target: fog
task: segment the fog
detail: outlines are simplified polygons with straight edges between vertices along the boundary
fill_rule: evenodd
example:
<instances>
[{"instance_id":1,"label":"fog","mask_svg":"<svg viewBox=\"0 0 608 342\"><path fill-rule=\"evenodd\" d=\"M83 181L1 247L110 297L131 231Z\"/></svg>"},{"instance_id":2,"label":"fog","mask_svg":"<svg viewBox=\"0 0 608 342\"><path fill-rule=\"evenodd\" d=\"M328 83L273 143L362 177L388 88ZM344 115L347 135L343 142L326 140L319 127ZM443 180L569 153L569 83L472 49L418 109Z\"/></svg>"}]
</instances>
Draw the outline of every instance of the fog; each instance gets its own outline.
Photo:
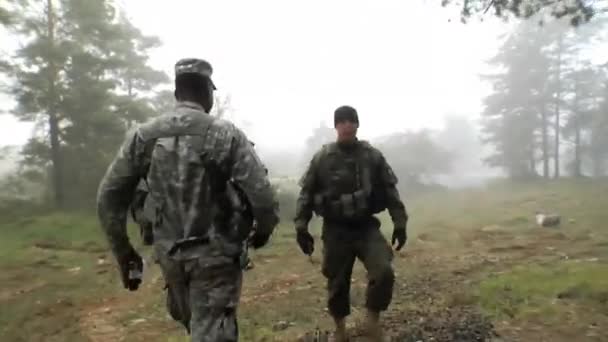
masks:
<instances>
[{"instance_id":1,"label":"fog","mask_svg":"<svg viewBox=\"0 0 608 342\"><path fill-rule=\"evenodd\" d=\"M179 58L193 56L207 59L214 66L214 80L221 94L231 94L235 121L248 124L246 131L261 149L283 148L291 150L301 148L312 129L322 121L332 124L333 109L347 103L360 111L362 137L370 138L393 132L397 129L415 129L425 127L441 127L443 116L455 114L476 118L481 108L480 101L489 88L477 75L487 69L484 62L496 52L499 44L498 37L510 27L495 19L463 25L458 21L458 8L445 8L428 1L347 1L312 1L290 4L280 1L261 1L253 3L245 1L209 2L179 0L168 2L121 1L120 5L135 26L146 34L159 36L164 45L150 52L150 65L171 75L173 65ZM20 144L26 141L30 133L27 128L16 128L14 121L2 116L0 144ZM10 98L3 97L3 108L10 108Z\"/></svg>"},{"instance_id":2,"label":"fog","mask_svg":"<svg viewBox=\"0 0 608 342\"><path fill-rule=\"evenodd\" d=\"M214 80L222 92L231 93L237 120L251 122L249 133L260 147L276 147L279 140L284 148L301 147L312 129L322 121L331 123L334 108L343 104L352 105L361 112L361 136L372 137L393 132L396 128L440 127L443 115L458 113L474 117L480 111L480 99L489 88L476 76L486 69L483 62L495 52L498 46L497 36L505 30L505 26L495 22L465 26L447 19L457 16L457 11L442 10L438 5L425 2L383 1L379 2L359 1L309 1L294 5L279 1L206 3L195 1L180 1L169 6L157 1L152 5L135 2L125 2L126 9L135 24L150 33L158 35L166 44L153 55L154 65L169 72L175 60L184 56L199 56L213 63L215 70Z\"/></svg>"}]
</instances>

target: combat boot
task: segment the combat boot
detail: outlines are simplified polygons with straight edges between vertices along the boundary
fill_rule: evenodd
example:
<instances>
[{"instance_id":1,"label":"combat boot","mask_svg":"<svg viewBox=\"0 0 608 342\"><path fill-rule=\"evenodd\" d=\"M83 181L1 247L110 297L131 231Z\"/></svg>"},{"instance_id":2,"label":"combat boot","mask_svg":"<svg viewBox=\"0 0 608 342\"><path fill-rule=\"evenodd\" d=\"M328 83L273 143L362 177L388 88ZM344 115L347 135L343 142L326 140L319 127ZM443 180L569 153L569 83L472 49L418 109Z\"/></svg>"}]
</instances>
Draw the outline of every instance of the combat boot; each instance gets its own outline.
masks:
<instances>
[{"instance_id":1,"label":"combat boot","mask_svg":"<svg viewBox=\"0 0 608 342\"><path fill-rule=\"evenodd\" d=\"M366 331L370 341L377 342L382 342L382 332L380 324L380 313L368 309L366 319Z\"/></svg>"},{"instance_id":2,"label":"combat boot","mask_svg":"<svg viewBox=\"0 0 608 342\"><path fill-rule=\"evenodd\" d=\"M336 330L335 328L334 341L337 342L347 342L345 319L343 318L337 319L339 318L334 318L335 324Z\"/></svg>"}]
</instances>

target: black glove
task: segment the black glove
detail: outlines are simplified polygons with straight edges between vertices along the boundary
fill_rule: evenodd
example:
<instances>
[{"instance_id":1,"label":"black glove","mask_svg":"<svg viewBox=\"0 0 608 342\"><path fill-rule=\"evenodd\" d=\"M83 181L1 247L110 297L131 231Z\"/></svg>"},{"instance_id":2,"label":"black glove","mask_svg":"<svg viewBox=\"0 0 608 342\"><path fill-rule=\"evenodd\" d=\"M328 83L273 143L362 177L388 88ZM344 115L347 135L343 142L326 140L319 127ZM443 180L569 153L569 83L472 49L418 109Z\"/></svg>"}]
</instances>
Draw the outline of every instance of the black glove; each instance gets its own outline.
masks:
<instances>
[{"instance_id":1,"label":"black glove","mask_svg":"<svg viewBox=\"0 0 608 342\"><path fill-rule=\"evenodd\" d=\"M252 235L250 236L249 241L249 246L253 247L254 249L258 249L266 245L269 240L270 236L270 234L266 234L258 232L259 231L254 231Z\"/></svg>"},{"instance_id":2,"label":"black glove","mask_svg":"<svg viewBox=\"0 0 608 342\"><path fill-rule=\"evenodd\" d=\"M314 239L312 235L308 232L308 230L303 229L297 231L297 237L296 235L298 245L304 254L308 255L312 255L314 251Z\"/></svg>"},{"instance_id":3,"label":"black glove","mask_svg":"<svg viewBox=\"0 0 608 342\"><path fill-rule=\"evenodd\" d=\"M122 282L124 287L130 291L136 291L139 287L142 281L143 265L143 260L139 254L135 250L132 246L129 246L126 252L116 253L116 257L118 264Z\"/></svg>"},{"instance_id":4,"label":"black glove","mask_svg":"<svg viewBox=\"0 0 608 342\"><path fill-rule=\"evenodd\" d=\"M392 238L392 243L390 243L394 246L397 241L398 243L395 249L398 251L402 249L402 248L405 244L407 240L407 233L405 227L395 227L393 231Z\"/></svg>"}]
</instances>

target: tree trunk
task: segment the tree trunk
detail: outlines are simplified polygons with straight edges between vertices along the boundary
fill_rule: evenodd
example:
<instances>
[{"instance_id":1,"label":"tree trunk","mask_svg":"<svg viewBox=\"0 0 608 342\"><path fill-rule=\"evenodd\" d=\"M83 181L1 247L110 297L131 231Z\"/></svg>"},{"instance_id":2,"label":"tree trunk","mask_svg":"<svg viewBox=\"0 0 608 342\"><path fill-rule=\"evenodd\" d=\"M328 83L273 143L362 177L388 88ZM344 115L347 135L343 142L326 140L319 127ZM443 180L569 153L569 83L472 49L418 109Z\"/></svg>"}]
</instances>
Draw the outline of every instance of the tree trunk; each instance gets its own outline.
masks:
<instances>
[{"instance_id":1,"label":"tree trunk","mask_svg":"<svg viewBox=\"0 0 608 342\"><path fill-rule=\"evenodd\" d=\"M549 157L548 134L548 123L546 109L543 102L541 110L541 120L542 128L541 126L542 134L542 147L543 169L543 178L549 178Z\"/></svg>"},{"instance_id":2,"label":"tree trunk","mask_svg":"<svg viewBox=\"0 0 608 342\"><path fill-rule=\"evenodd\" d=\"M555 139L554 174L554 178L559 178L560 176L560 115L561 89L561 73L562 51L563 38L561 34L558 41L558 50L557 79L557 91L555 99L555 111L556 109L555 118Z\"/></svg>"},{"instance_id":3,"label":"tree trunk","mask_svg":"<svg viewBox=\"0 0 608 342\"><path fill-rule=\"evenodd\" d=\"M582 162L581 159L581 131L579 122L578 118L579 117L575 118L575 151L574 170L574 174L577 178L578 177L582 176L581 167Z\"/></svg>"},{"instance_id":4,"label":"tree trunk","mask_svg":"<svg viewBox=\"0 0 608 342\"><path fill-rule=\"evenodd\" d=\"M536 167L536 162L534 154L534 151L531 152L530 161L530 173L535 176L536 176L537 172Z\"/></svg>"},{"instance_id":5,"label":"tree trunk","mask_svg":"<svg viewBox=\"0 0 608 342\"><path fill-rule=\"evenodd\" d=\"M581 135L580 114L578 106L579 96L578 91L578 84L579 80L575 78L574 88L574 112L572 113L573 117L574 128L575 134L575 144L574 151L575 155L574 162L574 177L582 177L581 167L582 169L581 150Z\"/></svg>"},{"instance_id":6,"label":"tree trunk","mask_svg":"<svg viewBox=\"0 0 608 342\"><path fill-rule=\"evenodd\" d=\"M55 28L54 23L54 13L52 0L47 0L47 19L49 58L49 89L48 89L50 101L48 115L51 149L52 173L52 180L54 195L55 206L58 208L64 208L64 203L63 172L63 167L60 148L59 131L59 121L57 113L57 96L56 91L57 73L56 66L54 62L54 42L55 38L54 33Z\"/></svg>"},{"instance_id":7,"label":"tree trunk","mask_svg":"<svg viewBox=\"0 0 608 342\"><path fill-rule=\"evenodd\" d=\"M604 176L605 172L605 154L603 151L604 148L600 146L600 142L599 142L601 134L596 127L595 129L592 129L591 136L591 142L590 155L592 160L593 166L593 176L597 178Z\"/></svg>"}]
</instances>

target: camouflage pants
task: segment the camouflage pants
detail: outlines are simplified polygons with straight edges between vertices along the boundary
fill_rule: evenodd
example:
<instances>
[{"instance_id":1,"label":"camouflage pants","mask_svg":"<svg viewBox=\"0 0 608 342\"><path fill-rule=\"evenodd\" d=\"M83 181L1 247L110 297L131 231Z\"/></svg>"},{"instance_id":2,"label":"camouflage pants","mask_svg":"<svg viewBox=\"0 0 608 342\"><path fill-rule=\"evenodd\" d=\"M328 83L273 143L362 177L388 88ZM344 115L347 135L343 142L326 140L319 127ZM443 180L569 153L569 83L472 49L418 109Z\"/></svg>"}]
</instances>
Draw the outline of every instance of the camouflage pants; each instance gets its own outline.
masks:
<instances>
[{"instance_id":1,"label":"camouflage pants","mask_svg":"<svg viewBox=\"0 0 608 342\"><path fill-rule=\"evenodd\" d=\"M323 258L322 273L327 278L328 300L328 308L331 315L336 318L342 318L350 315L350 295L351 279L354 263L357 258L362 262L367 271L368 281L366 295L366 308L378 312L386 310L391 302L394 282L394 272L392 267L393 251L376 224L366 224L362 226L350 227L325 223L323 229Z\"/></svg>"},{"instance_id":2,"label":"camouflage pants","mask_svg":"<svg viewBox=\"0 0 608 342\"><path fill-rule=\"evenodd\" d=\"M239 264L233 258L225 257L201 257L197 259L184 261L177 261L167 257L160 257L159 262L167 287L167 307L170 314L175 320L183 324L190 333L192 342L219 342L238 341L237 309L240 296L242 281L242 271Z\"/></svg>"}]
</instances>

